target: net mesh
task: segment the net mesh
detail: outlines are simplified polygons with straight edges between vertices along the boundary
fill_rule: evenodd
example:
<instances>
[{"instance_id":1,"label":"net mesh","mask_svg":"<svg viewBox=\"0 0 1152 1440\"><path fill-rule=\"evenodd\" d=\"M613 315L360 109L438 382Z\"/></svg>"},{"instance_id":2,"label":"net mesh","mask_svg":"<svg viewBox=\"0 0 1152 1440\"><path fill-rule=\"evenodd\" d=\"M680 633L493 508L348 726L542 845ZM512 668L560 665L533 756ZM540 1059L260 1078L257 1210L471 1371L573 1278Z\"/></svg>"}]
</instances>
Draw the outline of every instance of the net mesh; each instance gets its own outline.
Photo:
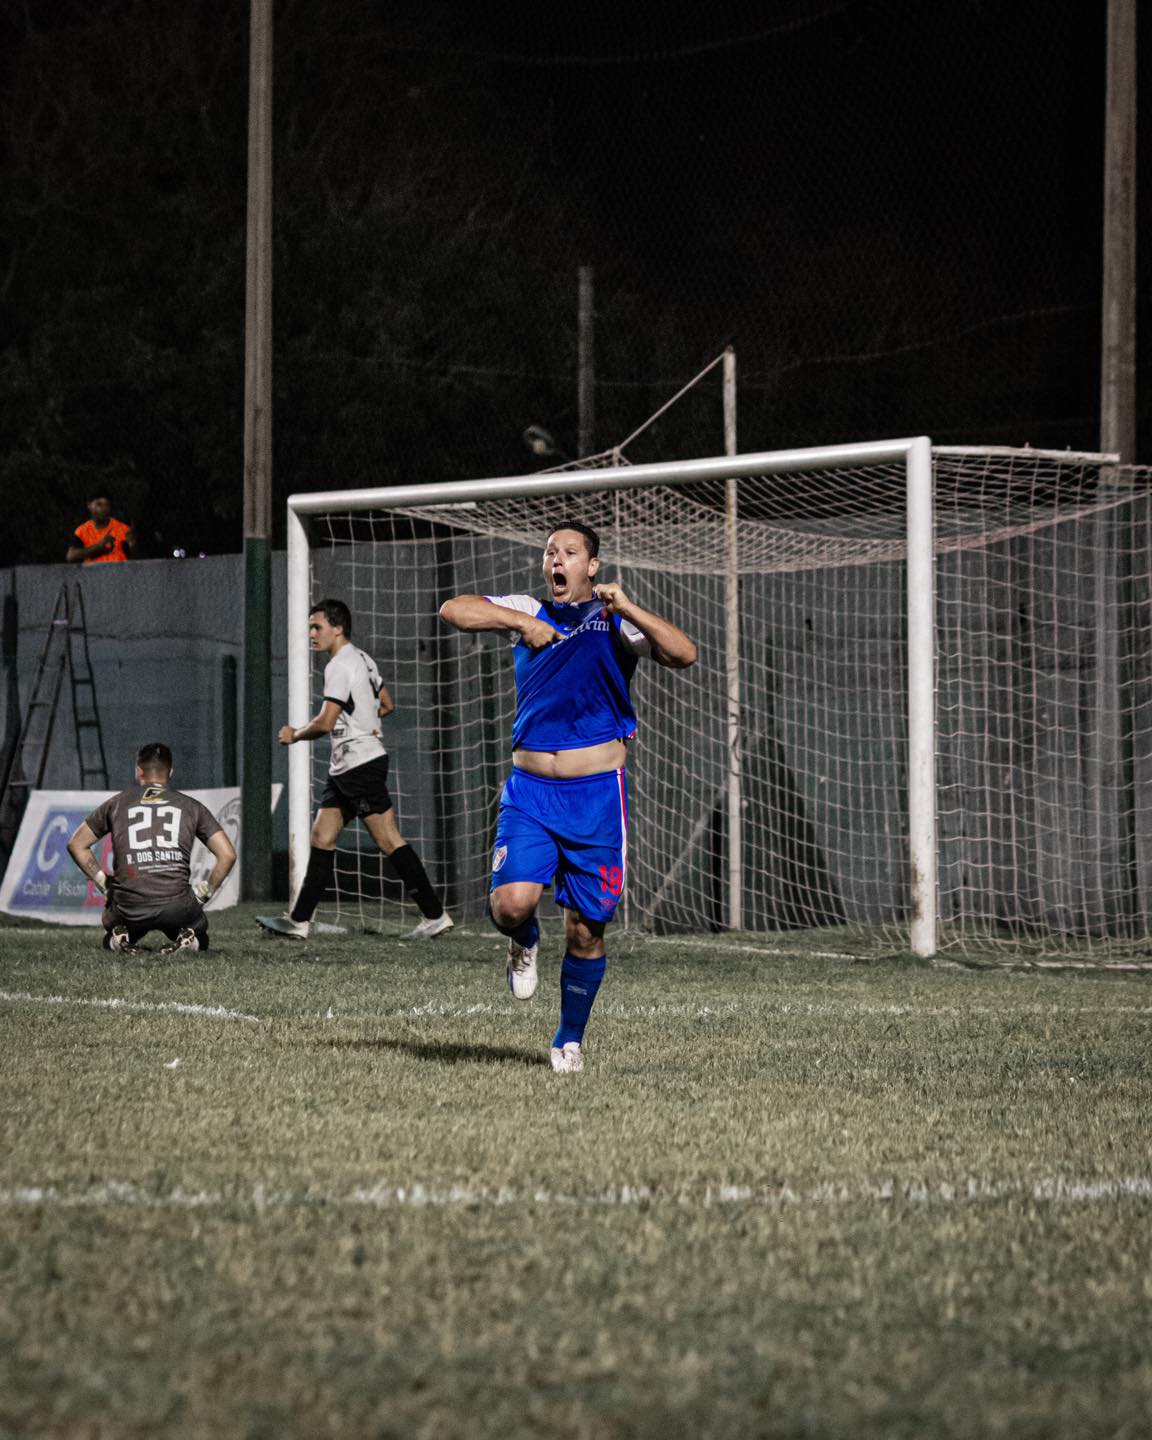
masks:
<instances>
[{"instance_id":1,"label":"net mesh","mask_svg":"<svg viewBox=\"0 0 1152 1440\"><path fill-rule=\"evenodd\" d=\"M965 955L1008 946L1040 953L1143 945L1149 934L1152 683L1149 678L1151 471L1103 465L1098 458L1030 452L937 450L934 454L936 558L938 861L942 951ZM459 593L541 592L543 538L567 519L590 524L602 535L602 579L617 579L638 603L675 621L698 643L699 663L682 673L642 662L632 686L640 727L629 758L632 821L629 881L618 919L655 932L720 929L728 922L728 871L725 481L313 516L313 592L345 597L356 619L355 641L376 656L397 708L384 726L398 820L455 913L474 920L483 913L499 789L509 766L514 694L507 636L456 633L437 619L440 603ZM743 917L748 930L831 929L844 949L908 945L905 471L898 463L738 479L739 707ZM400 889L368 837L349 828L337 862L339 920L370 927L393 924Z\"/></svg>"}]
</instances>

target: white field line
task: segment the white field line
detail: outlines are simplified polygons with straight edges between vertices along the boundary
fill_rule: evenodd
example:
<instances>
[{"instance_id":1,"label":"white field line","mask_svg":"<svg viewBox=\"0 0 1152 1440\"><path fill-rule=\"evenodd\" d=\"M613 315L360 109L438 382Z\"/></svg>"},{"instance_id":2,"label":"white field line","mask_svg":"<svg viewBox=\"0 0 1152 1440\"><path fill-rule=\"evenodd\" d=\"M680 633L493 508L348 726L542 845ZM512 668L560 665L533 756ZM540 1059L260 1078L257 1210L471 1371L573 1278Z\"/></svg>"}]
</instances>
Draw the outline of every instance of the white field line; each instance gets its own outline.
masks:
<instances>
[{"instance_id":1,"label":"white field line","mask_svg":"<svg viewBox=\"0 0 1152 1440\"><path fill-rule=\"evenodd\" d=\"M1152 1006L1062 1006L1057 1004L1001 1006L956 1005L940 1006L901 1004L775 1002L751 1000L746 1002L730 1002L719 1006L607 1004L600 1006L602 1013L615 1015L716 1017L732 1015L778 1015L782 1017L820 1016L941 1017L959 1018L990 1015L1012 1021L1024 1016L1051 1018L1107 1014L1152 1015Z\"/></svg>"},{"instance_id":2,"label":"white field line","mask_svg":"<svg viewBox=\"0 0 1152 1440\"><path fill-rule=\"evenodd\" d=\"M872 958L872 952L866 949L850 952L816 950L806 947L782 948L726 941L720 936L643 936L641 949L651 946L672 945L686 949L705 950L715 954L741 953L792 959L822 958L855 962ZM976 967L991 970L1021 969L1143 972L1152 971L1152 961L1134 959L1122 956L1079 959L1049 952L1033 956L1010 953L1006 950L1003 955ZM968 969L963 958L952 959L947 951L933 957L937 968ZM629 955L634 952L622 949L621 953ZM628 942L622 938L622 946Z\"/></svg>"},{"instance_id":3,"label":"white field line","mask_svg":"<svg viewBox=\"0 0 1152 1440\"><path fill-rule=\"evenodd\" d=\"M1104 1015L1152 1015L1152 1006L1066 1006L1057 1004L988 1006L978 1005L924 1006L897 1004L771 1002L751 999L712 1006L687 1003L632 1003L600 1001L595 1014L617 1018L691 1018L844 1016L863 1016L925 1018L961 1018L991 1015L1009 1022L1025 1017L1060 1019ZM483 1014L500 1017L524 1013L522 1007L500 1002L482 1002L466 1005L431 1001L383 1013L388 1018L466 1018ZM370 1018L362 1012L349 1012L347 1018Z\"/></svg>"},{"instance_id":4,"label":"white field line","mask_svg":"<svg viewBox=\"0 0 1152 1440\"><path fill-rule=\"evenodd\" d=\"M338 1205L371 1209L448 1209L470 1207L626 1207L657 1204L697 1210L737 1204L780 1209L864 1204L961 1205L1008 1200L1089 1205L1130 1200L1152 1200L1152 1176L1131 1176L1102 1180L1056 1176L1034 1181L967 1177L956 1182L885 1181L871 1182L825 1181L813 1186L712 1184L697 1187L664 1189L643 1184L623 1183L585 1192L528 1187L372 1183L334 1194L310 1186L300 1190L280 1189L259 1184L221 1189L189 1189L181 1186L159 1192L127 1182L108 1182L78 1190L29 1184L0 1190L0 1210L27 1208L189 1210L239 1206L257 1211Z\"/></svg>"},{"instance_id":5,"label":"white field line","mask_svg":"<svg viewBox=\"0 0 1152 1440\"><path fill-rule=\"evenodd\" d=\"M1152 1015L1152 1005L1079 1006L1058 1004L994 1005L918 1005L901 1003L869 1004L859 1002L831 1003L815 1003L769 1002L755 1008L787 1015L858 1015L926 1017L940 1017L995 1016L1010 1021L1021 1017L1062 1018L1091 1015L1114 1014Z\"/></svg>"},{"instance_id":6,"label":"white field line","mask_svg":"<svg viewBox=\"0 0 1152 1440\"><path fill-rule=\"evenodd\" d=\"M963 1018L991 1015L1009 1022L1024 1017L1060 1019L1106 1015L1152 1015L1152 1006L1063 1006L1055 1004L1018 1006L923 1006L896 1004L763 1002L752 999L713 1006L684 1003L629 1004L618 1002L601 1003L596 1013L620 1019L658 1018L728 1019L736 1016L793 1018L852 1015L903 1018ZM122 998L89 998L0 991L0 1003L71 1006L102 1009L116 1012L169 1013L259 1023L260 1016L223 1007L171 1001L135 1001ZM523 1013L509 1002L480 1002L464 1006L430 1001L381 1013L377 1016L356 1009L340 1014L331 1008L321 1019L466 1018L481 1016L505 1017ZM294 1018L311 1021L313 1014Z\"/></svg>"},{"instance_id":7,"label":"white field line","mask_svg":"<svg viewBox=\"0 0 1152 1440\"><path fill-rule=\"evenodd\" d=\"M127 1000L120 998L95 999L50 995L36 995L25 992L0 991L0 1002L87 1007L129 1012L167 1012L222 1019L258 1022L257 1016L221 1007L170 1001L156 1002Z\"/></svg>"},{"instance_id":8,"label":"white field line","mask_svg":"<svg viewBox=\"0 0 1152 1440\"><path fill-rule=\"evenodd\" d=\"M732 942L718 936L702 937L689 935L673 936L642 936L642 948L652 945L674 945L682 948L701 949L719 953L743 953L790 958L824 958L844 960L855 960L859 958L858 954L847 952L814 950L807 948L786 948L758 946L740 942ZM628 935L621 936L621 947L627 943Z\"/></svg>"},{"instance_id":9,"label":"white field line","mask_svg":"<svg viewBox=\"0 0 1152 1440\"><path fill-rule=\"evenodd\" d=\"M1002 962L1005 966L1025 969L1093 971L1106 972L1137 972L1142 973L1152 971L1152 961L1114 960L1103 959L1097 960L1043 959L1031 959L1009 960Z\"/></svg>"},{"instance_id":10,"label":"white field line","mask_svg":"<svg viewBox=\"0 0 1152 1440\"><path fill-rule=\"evenodd\" d=\"M622 1018L633 1016L647 1018L652 1016L705 1018L748 1013L749 1007L733 1003L717 1006L683 1004L635 1005L602 1002L595 1013ZM433 1000L419 1004L383 1013L388 1018L466 1018L479 1015L506 1017L525 1013L523 1005L504 1002L480 1002L468 1005L454 1005ZM362 1019L371 1018L362 1012L355 1012L355 1018Z\"/></svg>"}]
</instances>

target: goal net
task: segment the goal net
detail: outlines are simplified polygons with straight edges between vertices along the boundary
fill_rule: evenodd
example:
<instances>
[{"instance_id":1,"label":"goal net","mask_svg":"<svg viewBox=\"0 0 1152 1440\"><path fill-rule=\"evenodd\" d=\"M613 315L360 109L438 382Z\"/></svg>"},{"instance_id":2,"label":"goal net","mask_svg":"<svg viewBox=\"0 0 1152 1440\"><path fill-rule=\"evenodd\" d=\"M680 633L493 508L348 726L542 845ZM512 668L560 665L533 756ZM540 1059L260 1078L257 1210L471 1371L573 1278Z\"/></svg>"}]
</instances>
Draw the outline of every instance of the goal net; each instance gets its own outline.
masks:
<instances>
[{"instance_id":1,"label":"goal net","mask_svg":"<svg viewBox=\"0 0 1152 1440\"><path fill-rule=\"evenodd\" d=\"M1024 451L934 449L925 440L293 498L290 502L290 690L294 724L319 708L321 671L305 653L308 602L324 594L345 599L354 614L354 641L374 655L397 706L383 726L398 822L458 918L483 917L499 789L509 767L514 695L508 636L458 633L437 619L441 602L455 594L541 591L544 537L567 519L590 524L602 535L602 577L685 629L699 645L699 663L683 673L641 663L632 687L640 726L630 753L630 868L620 922L645 931L821 931L843 953L1063 954L1139 948L1148 941L1152 888L1151 472L1106 463L1106 457ZM336 922L393 931L406 921L398 882L361 827L347 828L337 860ZM290 751L290 817L294 886L304 871L309 809L323 779L326 746ZM922 446L920 511L910 538L911 455Z\"/></svg>"}]
</instances>

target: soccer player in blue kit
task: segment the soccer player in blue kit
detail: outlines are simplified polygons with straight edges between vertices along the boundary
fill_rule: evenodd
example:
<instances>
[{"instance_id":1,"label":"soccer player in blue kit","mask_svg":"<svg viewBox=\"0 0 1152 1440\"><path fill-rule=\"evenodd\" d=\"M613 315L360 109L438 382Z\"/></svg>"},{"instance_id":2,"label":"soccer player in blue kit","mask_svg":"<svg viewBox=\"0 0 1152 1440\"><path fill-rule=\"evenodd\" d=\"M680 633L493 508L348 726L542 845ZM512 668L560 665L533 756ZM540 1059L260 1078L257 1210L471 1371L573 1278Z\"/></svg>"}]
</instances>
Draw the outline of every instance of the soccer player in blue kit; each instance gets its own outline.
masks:
<instances>
[{"instance_id":1,"label":"soccer player in blue kit","mask_svg":"<svg viewBox=\"0 0 1152 1440\"><path fill-rule=\"evenodd\" d=\"M527 594L458 596L441 606L440 617L460 631L506 631L512 633L517 705L512 738L514 766L502 792L492 859L490 911L495 927L509 938L507 978L514 997L528 1001L537 989L538 905L544 885L555 881L555 901L564 908L566 949L561 968L561 1018L549 1052L553 1069L561 1074L582 1071L584 1033L606 966L604 934L620 898L626 878L628 814L625 758L637 725L628 687L639 657L648 656L666 668L683 669L695 663L696 645L677 626L632 602L617 583L593 583L600 566L598 537L591 528L574 522L555 530L546 541L542 570L549 594L544 601Z\"/></svg>"}]
</instances>

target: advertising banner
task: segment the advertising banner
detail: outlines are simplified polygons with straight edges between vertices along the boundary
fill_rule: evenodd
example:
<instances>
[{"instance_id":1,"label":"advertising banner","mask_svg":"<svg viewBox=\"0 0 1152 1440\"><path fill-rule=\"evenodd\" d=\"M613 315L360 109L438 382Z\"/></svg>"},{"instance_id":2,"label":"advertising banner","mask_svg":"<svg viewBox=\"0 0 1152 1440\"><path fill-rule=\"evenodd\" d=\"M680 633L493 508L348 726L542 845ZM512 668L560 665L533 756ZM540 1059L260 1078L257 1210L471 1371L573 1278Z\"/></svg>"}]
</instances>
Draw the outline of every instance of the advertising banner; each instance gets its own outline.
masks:
<instances>
[{"instance_id":1,"label":"advertising banner","mask_svg":"<svg viewBox=\"0 0 1152 1440\"><path fill-rule=\"evenodd\" d=\"M112 791L43 791L31 793L0 889L0 909L14 916L78 925L98 925L105 900L69 857L66 843L77 827ZM238 903L243 855L240 832L241 808L239 787L183 791L203 803L216 817L238 851L239 860L226 881L206 908L212 912ZM191 857L191 880L193 884L209 876L213 862L208 848L196 840ZM104 836L93 849L107 874L113 871L111 836ZM272 785L271 806L274 812L284 786Z\"/></svg>"}]
</instances>

